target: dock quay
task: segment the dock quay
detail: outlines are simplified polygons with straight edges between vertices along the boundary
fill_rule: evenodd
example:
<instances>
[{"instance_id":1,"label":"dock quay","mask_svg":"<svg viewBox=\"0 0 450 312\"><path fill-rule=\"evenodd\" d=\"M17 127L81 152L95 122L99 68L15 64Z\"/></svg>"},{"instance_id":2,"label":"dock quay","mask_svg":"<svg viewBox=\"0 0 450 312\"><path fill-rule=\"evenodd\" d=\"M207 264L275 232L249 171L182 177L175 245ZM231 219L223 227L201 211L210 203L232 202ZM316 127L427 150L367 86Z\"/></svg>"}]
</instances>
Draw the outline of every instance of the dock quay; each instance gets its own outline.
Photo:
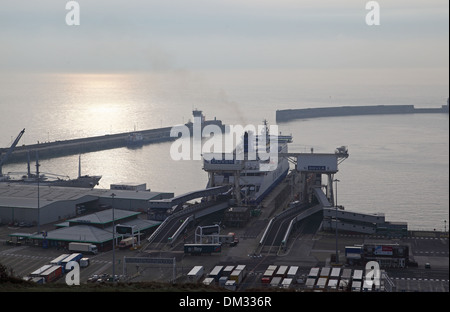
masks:
<instances>
[{"instance_id":1,"label":"dock quay","mask_svg":"<svg viewBox=\"0 0 450 312\"><path fill-rule=\"evenodd\" d=\"M298 109L292 109L276 110L276 122L278 123L298 119L305 119L327 117L357 116L366 115L404 114L412 114L449 113L449 108L448 103L438 108L417 108L412 105L385 105L363 106L351 106L329 107Z\"/></svg>"},{"instance_id":2,"label":"dock quay","mask_svg":"<svg viewBox=\"0 0 450 312\"><path fill-rule=\"evenodd\" d=\"M170 134L172 127L165 127L138 131L126 132L122 133L66 140L17 146L11 154L8 160L9 163L27 162L28 153L34 155L37 151L40 159L45 159L86 153L129 146L128 137L138 132L141 136L141 140L136 144L131 145L131 147L136 147L149 144L174 141L178 137L171 137ZM220 120L206 120L202 122L202 127L209 125L216 125L224 130L224 126ZM185 124L192 134L193 124L194 123L190 122ZM0 155L7 153L8 148L0 148Z\"/></svg>"}]
</instances>

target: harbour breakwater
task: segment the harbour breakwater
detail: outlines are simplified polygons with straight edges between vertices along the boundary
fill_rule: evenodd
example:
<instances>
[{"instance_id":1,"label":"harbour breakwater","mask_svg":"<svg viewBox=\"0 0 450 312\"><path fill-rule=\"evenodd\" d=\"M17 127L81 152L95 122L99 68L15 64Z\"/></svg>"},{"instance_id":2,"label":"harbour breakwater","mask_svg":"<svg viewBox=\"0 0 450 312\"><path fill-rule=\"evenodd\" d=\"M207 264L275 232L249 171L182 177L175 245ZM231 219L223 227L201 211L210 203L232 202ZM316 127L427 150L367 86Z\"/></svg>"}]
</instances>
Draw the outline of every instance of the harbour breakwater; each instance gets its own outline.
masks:
<instances>
[{"instance_id":1,"label":"harbour breakwater","mask_svg":"<svg viewBox=\"0 0 450 312\"><path fill-rule=\"evenodd\" d=\"M173 127L165 127L146 130L129 132L99 136L50 142L40 143L28 145L18 145L11 154L8 159L8 163L26 162L30 154L33 159L37 151L40 159L46 159L80 154L104 150L124 147L137 148L143 145L157 143L173 141L179 137L171 137L170 132ZM202 128L209 125L214 125L218 126L223 130L225 127L220 120L202 120ZM130 142L129 136L137 133L141 135L140 141ZM193 122L184 124L190 129L190 133L193 133ZM0 155L7 153L9 148L0 148Z\"/></svg>"},{"instance_id":2,"label":"harbour breakwater","mask_svg":"<svg viewBox=\"0 0 450 312\"><path fill-rule=\"evenodd\" d=\"M449 113L448 103L439 108L416 108L412 105L388 105L366 106L352 106L330 107L299 109L294 109L276 110L276 122L278 123L298 119L305 119L325 117L353 116L370 115L397 114L407 114L430 113Z\"/></svg>"}]
</instances>

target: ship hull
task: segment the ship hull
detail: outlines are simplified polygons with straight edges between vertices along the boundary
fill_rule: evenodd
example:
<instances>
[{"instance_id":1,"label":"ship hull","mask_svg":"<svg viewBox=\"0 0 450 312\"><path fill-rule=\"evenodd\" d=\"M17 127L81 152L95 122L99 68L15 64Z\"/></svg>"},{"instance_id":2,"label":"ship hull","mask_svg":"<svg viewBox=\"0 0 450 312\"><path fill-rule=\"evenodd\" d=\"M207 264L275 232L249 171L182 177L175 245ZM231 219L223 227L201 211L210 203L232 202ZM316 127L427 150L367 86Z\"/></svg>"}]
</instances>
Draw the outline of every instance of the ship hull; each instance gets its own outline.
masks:
<instances>
[{"instance_id":1,"label":"ship hull","mask_svg":"<svg viewBox=\"0 0 450 312\"><path fill-rule=\"evenodd\" d=\"M61 179L48 181L39 181L40 186L54 186L67 187L88 188L92 188L96 186L101 178L101 176L83 176L85 177L80 177L76 179L71 179L65 180ZM10 183L26 185L37 185L38 183L36 180L27 180L29 181L22 180L14 180L10 180L2 181L2 183Z\"/></svg>"}]
</instances>

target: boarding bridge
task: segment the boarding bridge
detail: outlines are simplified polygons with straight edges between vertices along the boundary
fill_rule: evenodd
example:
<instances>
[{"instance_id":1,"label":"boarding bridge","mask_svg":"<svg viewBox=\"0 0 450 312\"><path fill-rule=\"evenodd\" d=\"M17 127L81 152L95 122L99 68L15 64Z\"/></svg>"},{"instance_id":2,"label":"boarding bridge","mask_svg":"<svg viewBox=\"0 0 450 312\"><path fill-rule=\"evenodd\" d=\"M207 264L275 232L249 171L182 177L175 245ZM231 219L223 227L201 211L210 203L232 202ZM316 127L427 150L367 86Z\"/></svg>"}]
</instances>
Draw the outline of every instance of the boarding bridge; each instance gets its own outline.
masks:
<instances>
[{"instance_id":1,"label":"boarding bridge","mask_svg":"<svg viewBox=\"0 0 450 312\"><path fill-rule=\"evenodd\" d=\"M218 202L214 201L209 202L204 202L193 205L185 209L179 211L167 217L152 234L148 239L150 243L154 242L158 244L173 243L179 236L191 221L228 208L229 206L227 201Z\"/></svg>"},{"instance_id":2,"label":"boarding bridge","mask_svg":"<svg viewBox=\"0 0 450 312\"><path fill-rule=\"evenodd\" d=\"M149 209L170 209L175 206L182 204L194 199L213 196L225 193L230 190L230 186L227 185L223 186L219 186L191 192L178 196L174 197L170 199L154 200L149 200Z\"/></svg>"},{"instance_id":3,"label":"boarding bridge","mask_svg":"<svg viewBox=\"0 0 450 312\"><path fill-rule=\"evenodd\" d=\"M306 177L306 175L315 174L318 176L324 174L328 176L328 184L326 197L331 199L331 206L335 206L334 199L333 189L332 185L334 180L334 176L338 171L338 167L343 161L349 157L348 150L346 146L337 147L334 153L314 153L312 148L310 153L279 153L278 157L287 157L291 163L295 165L296 170ZM324 200L323 204L327 204Z\"/></svg>"},{"instance_id":4,"label":"boarding bridge","mask_svg":"<svg viewBox=\"0 0 450 312\"><path fill-rule=\"evenodd\" d=\"M331 209L332 205L320 187L316 187L312 189L316 198L319 202L320 205L325 209Z\"/></svg>"}]
</instances>

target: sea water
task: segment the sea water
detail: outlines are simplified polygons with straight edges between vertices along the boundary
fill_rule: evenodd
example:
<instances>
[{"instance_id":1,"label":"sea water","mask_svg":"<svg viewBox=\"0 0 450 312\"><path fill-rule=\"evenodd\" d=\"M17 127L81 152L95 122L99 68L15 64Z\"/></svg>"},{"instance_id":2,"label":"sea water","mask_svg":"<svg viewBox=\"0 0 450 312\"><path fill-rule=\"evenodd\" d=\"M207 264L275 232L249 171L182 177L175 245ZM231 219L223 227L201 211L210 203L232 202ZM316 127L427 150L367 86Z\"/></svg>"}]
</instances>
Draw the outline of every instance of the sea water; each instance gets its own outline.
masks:
<instances>
[{"instance_id":1,"label":"sea water","mask_svg":"<svg viewBox=\"0 0 450 312\"><path fill-rule=\"evenodd\" d=\"M207 119L217 118L230 125L261 125L264 119L274 125L276 109L353 105L414 105L418 107L439 107L447 102L448 86L442 85L363 84L322 83L316 78L313 83L303 74L290 71L246 71L192 72L181 69L168 72L142 73L17 73L0 75L0 147L9 147L21 130L27 129L18 145L142 130L183 124L192 119L192 109L202 110ZM388 221L407 222L410 229L443 230L449 215L449 114L412 114L335 117L293 121L278 124L279 130L294 137L294 141L289 146L289 152L304 152L333 153L338 146L348 146L350 157L341 163L337 175L337 202L348 210L367 213L384 213ZM173 161L169 155L172 142L130 148L121 148L81 154L82 174L102 175L99 188L109 188L111 183L128 182L147 183L147 187L154 191L173 192L177 195L204 188L207 183L207 174L202 169L202 161ZM75 177L78 173L78 155L41 160L40 171ZM26 164L8 162L3 168L3 173L26 171Z\"/></svg>"}]
</instances>

